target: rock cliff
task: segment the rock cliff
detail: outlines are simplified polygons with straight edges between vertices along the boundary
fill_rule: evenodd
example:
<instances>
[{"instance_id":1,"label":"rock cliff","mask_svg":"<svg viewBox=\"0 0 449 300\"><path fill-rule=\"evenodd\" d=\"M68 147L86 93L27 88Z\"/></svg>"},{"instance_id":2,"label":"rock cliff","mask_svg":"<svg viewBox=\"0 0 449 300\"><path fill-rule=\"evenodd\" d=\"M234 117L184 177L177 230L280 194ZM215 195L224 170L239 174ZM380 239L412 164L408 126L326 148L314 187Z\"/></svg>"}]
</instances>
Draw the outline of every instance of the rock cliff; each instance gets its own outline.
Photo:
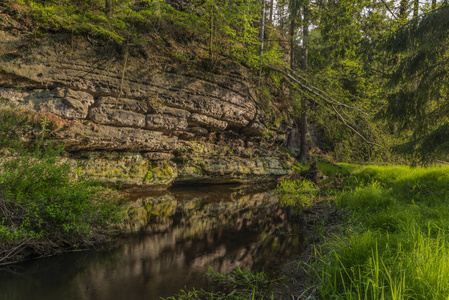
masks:
<instances>
[{"instance_id":1,"label":"rock cliff","mask_svg":"<svg viewBox=\"0 0 449 300\"><path fill-rule=\"evenodd\" d=\"M0 10L0 97L3 103L31 114L36 113L50 118L56 124L48 137L64 145L78 175L86 175L108 182L120 182L127 185L154 187L166 187L171 184L195 182L218 183L267 180L288 174L294 161L287 155L279 152L279 146L283 144L289 121L286 117L272 112L267 116L267 108L262 109L255 88L251 83L251 75L246 68L237 63L224 59L211 68L202 68L203 60L199 59L181 61L174 59L165 46L150 43L147 47L123 48L87 37L79 37L66 33L35 33L26 21ZM30 132L25 138L34 138Z\"/></svg>"}]
</instances>

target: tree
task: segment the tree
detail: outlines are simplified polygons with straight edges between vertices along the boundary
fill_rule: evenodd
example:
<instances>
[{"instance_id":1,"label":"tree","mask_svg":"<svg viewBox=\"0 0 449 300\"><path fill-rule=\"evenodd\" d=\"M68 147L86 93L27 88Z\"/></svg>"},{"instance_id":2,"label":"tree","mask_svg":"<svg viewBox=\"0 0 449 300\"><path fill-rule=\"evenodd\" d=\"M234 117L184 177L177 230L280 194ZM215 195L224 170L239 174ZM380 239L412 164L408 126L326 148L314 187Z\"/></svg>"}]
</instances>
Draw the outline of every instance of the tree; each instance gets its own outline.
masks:
<instances>
[{"instance_id":1,"label":"tree","mask_svg":"<svg viewBox=\"0 0 449 300\"><path fill-rule=\"evenodd\" d=\"M418 17L419 13L419 0L414 0L413 3L413 18L414 18Z\"/></svg>"},{"instance_id":2,"label":"tree","mask_svg":"<svg viewBox=\"0 0 449 300\"><path fill-rule=\"evenodd\" d=\"M435 159L449 159L449 62L447 58L449 54L448 46L449 40L449 6L445 5L432 12L423 16L415 18L395 32L389 39L386 45L392 57L400 56L400 63L394 66L389 81L390 91L388 105L383 114L392 122L398 124L401 134L406 136L407 142L394 148L399 152L407 155L416 162L426 164Z\"/></svg>"},{"instance_id":3,"label":"tree","mask_svg":"<svg viewBox=\"0 0 449 300\"><path fill-rule=\"evenodd\" d=\"M405 21L407 19L408 13L408 1L406 0L401 0L400 3L400 9L399 16L401 21Z\"/></svg>"},{"instance_id":4,"label":"tree","mask_svg":"<svg viewBox=\"0 0 449 300\"><path fill-rule=\"evenodd\" d=\"M301 8L303 0L289 0L288 5L288 9L290 25L289 34L290 32L290 68L294 70L295 52L296 38L297 28L297 24L301 24Z\"/></svg>"},{"instance_id":5,"label":"tree","mask_svg":"<svg viewBox=\"0 0 449 300\"><path fill-rule=\"evenodd\" d=\"M328 148L333 150L339 147L346 154L352 152L347 146L357 148L357 159L371 158L371 147L376 145L372 132L374 127L369 124L370 118L342 110L343 105L365 107L369 109L380 107L377 95L380 89L366 83L370 79L377 81L377 68L383 64L373 63L374 49L372 43L381 33L390 28L390 22L386 21L391 14L390 4L370 1L358 1L355 6L353 0L321 1L311 2L303 0L291 0L286 2L289 14L284 20L289 22L288 41L290 45L290 70L284 70L284 74L292 84L290 90L290 96L300 100L296 108L295 121L299 134L300 145L298 160L304 163L307 157L307 125L308 121L321 131L331 136ZM324 92L329 99L337 99L342 102L337 106L319 97ZM319 88L307 89L313 85ZM355 113L358 109L350 109ZM301 70L298 76L298 66ZM320 91L316 95L313 91ZM364 70L375 70L370 72Z\"/></svg>"},{"instance_id":6,"label":"tree","mask_svg":"<svg viewBox=\"0 0 449 300\"><path fill-rule=\"evenodd\" d=\"M111 15L112 13L112 0L105 0L105 10L108 15Z\"/></svg>"},{"instance_id":7,"label":"tree","mask_svg":"<svg viewBox=\"0 0 449 300\"><path fill-rule=\"evenodd\" d=\"M209 22L210 26L209 39L209 57L212 61L213 57L213 51L214 31L214 25L215 13L215 9L216 3L215 5L215 0L210 0L206 2L208 2L210 9L209 17L210 21Z\"/></svg>"},{"instance_id":8,"label":"tree","mask_svg":"<svg viewBox=\"0 0 449 300\"><path fill-rule=\"evenodd\" d=\"M259 57L260 61L259 74L259 78L262 74L263 58L264 47L264 43L265 23L265 13L266 1L264 0L262 0L262 8L260 32L260 48Z\"/></svg>"},{"instance_id":9,"label":"tree","mask_svg":"<svg viewBox=\"0 0 449 300\"><path fill-rule=\"evenodd\" d=\"M301 134L300 139L301 143L300 145L299 162L303 164L307 164L307 98L302 96L301 103L301 121L300 132ZM302 5L303 12L304 16L303 23L303 30L302 61L301 68L304 73L308 72L307 71L308 65L308 56L309 22L309 0L303 0Z\"/></svg>"}]
</instances>

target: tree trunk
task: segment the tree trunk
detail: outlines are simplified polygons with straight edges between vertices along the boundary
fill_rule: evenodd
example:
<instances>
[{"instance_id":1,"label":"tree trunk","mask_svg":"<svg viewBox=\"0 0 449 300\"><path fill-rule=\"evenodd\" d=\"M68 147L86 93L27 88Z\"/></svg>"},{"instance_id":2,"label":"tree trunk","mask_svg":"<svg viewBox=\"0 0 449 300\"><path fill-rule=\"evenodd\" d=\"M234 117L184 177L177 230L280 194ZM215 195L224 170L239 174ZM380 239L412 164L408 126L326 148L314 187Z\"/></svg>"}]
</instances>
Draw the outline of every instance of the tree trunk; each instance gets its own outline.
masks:
<instances>
[{"instance_id":1,"label":"tree trunk","mask_svg":"<svg viewBox=\"0 0 449 300\"><path fill-rule=\"evenodd\" d=\"M304 13L303 28L303 38L302 61L301 66L304 73L308 72L307 71L308 63L308 49L309 29L309 18L308 14L309 14L308 8L309 7L305 6L309 4L305 4L304 8L303 9Z\"/></svg>"},{"instance_id":2,"label":"tree trunk","mask_svg":"<svg viewBox=\"0 0 449 300\"><path fill-rule=\"evenodd\" d=\"M270 5L270 14L269 19L271 26L273 23L273 16L274 4L274 0L271 0Z\"/></svg>"},{"instance_id":3,"label":"tree trunk","mask_svg":"<svg viewBox=\"0 0 449 300\"><path fill-rule=\"evenodd\" d=\"M111 16L112 14L112 0L105 0L105 11L107 15Z\"/></svg>"},{"instance_id":4,"label":"tree trunk","mask_svg":"<svg viewBox=\"0 0 449 300\"><path fill-rule=\"evenodd\" d=\"M294 50L295 34L296 26L295 21L296 20L292 19L290 25L290 52L291 50L290 57L290 68L293 69L294 67Z\"/></svg>"},{"instance_id":5,"label":"tree trunk","mask_svg":"<svg viewBox=\"0 0 449 300\"><path fill-rule=\"evenodd\" d=\"M262 73L263 58L264 44L264 38L265 20L265 11L266 7L265 4L265 0L262 0L262 13L261 20L260 39L260 43L261 43L259 55L260 57L259 79L260 82L260 77Z\"/></svg>"},{"instance_id":6,"label":"tree trunk","mask_svg":"<svg viewBox=\"0 0 449 300\"><path fill-rule=\"evenodd\" d=\"M281 33L284 33L284 5L282 4L280 4L279 9L279 25Z\"/></svg>"},{"instance_id":7,"label":"tree trunk","mask_svg":"<svg viewBox=\"0 0 449 300\"><path fill-rule=\"evenodd\" d=\"M307 164L307 99L303 94L301 101L301 116L300 141L301 141L299 157L299 161L302 165ZM303 8L304 19L303 20L303 45L302 60L301 64L302 70L305 74L307 72L308 64L308 49L309 27L309 12L308 1L304 1Z\"/></svg>"},{"instance_id":8,"label":"tree trunk","mask_svg":"<svg viewBox=\"0 0 449 300\"><path fill-rule=\"evenodd\" d=\"M210 27L209 46L209 56L212 62L213 56L213 48L214 30L214 25L215 9L214 4L211 4L210 23Z\"/></svg>"}]
</instances>

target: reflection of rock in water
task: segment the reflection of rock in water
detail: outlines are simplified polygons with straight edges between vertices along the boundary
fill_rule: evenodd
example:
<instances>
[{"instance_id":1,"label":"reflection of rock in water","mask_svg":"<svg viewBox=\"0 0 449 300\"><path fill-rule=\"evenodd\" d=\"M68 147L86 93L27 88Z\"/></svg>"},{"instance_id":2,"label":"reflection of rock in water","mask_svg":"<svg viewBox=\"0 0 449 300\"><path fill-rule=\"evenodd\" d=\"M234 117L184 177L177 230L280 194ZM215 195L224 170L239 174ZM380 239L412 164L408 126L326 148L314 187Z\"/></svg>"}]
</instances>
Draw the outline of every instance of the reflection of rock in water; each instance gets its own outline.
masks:
<instances>
[{"instance_id":1,"label":"reflection of rock in water","mask_svg":"<svg viewBox=\"0 0 449 300\"><path fill-rule=\"evenodd\" d=\"M268 266L270 258L279 253L286 255L297 253L301 242L299 234L280 234L294 231L298 232L298 224L293 219L291 208L282 208L278 203L276 196L268 192L247 192L235 191L231 193L209 188L206 192L188 191L174 192L170 195L142 198L134 203L131 212L138 210L145 211L145 223L141 223L140 230L151 234L140 240L139 247L129 245L124 248L132 247L136 251L135 255L150 256L155 260L170 260L166 254L182 258L182 263L203 269L210 265L216 270L222 272L228 271L237 265L249 267L256 265L260 268ZM128 230L137 229L132 225L134 220L130 219L128 225L123 226Z\"/></svg>"},{"instance_id":2,"label":"reflection of rock in water","mask_svg":"<svg viewBox=\"0 0 449 300\"><path fill-rule=\"evenodd\" d=\"M227 192L205 188L198 191L188 190L174 191L170 194L142 198L131 204L130 215L141 217L140 224L131 218L122 228L129 230L141 229L140 233L122 237L116 250L101 253L95 252L89 256L83 255L73 257L60 264L65 266L58 270L53 270L32 280L39 281L28 295L24 295L25 291L20 291L20 297L10 297L16 299L46 299L159 299L159 297L172 295L185 286L203 288L206 282L203 276L209 266L220 272L228 272L237 265L244 267L260 269L266 268L273 259L296 254L301 250L302 238L298 234L297 220L292 220L292 214L288 208L281 208L273 195L267 192L247 192L226 188ZM38 291L48 289L49 282L53 285L60 286L54 297ZM58 272L71 275L62 280L58 276ZM51 276L53 280L45 280Z\"/></svg>"},{"instance_id":3,"label":"reflection of rock in water","mask_svg":"<svg viewBox=\"0 0 449 300\"><path fill-rule=\"evenodd\" d=\"M229 187L224 190L207 188L202 192L195 190L176 190L172 193L151 197L142 197L130 204L129 219L119 229L126 232L144 231L149 232L162 232L169 230L177 232L180 227L183 236L196 234L202 231L231 224L238 229L245 225L250 225L255 222L270 222L269 218L275 217L279 219L285 218L285 212L278 206L276 196L268 192L248 192L237 190L229 193ZM278 210L276 215L271 209ZM262 214L264 218L256 218Z\"/></svg>"}]
</instances>

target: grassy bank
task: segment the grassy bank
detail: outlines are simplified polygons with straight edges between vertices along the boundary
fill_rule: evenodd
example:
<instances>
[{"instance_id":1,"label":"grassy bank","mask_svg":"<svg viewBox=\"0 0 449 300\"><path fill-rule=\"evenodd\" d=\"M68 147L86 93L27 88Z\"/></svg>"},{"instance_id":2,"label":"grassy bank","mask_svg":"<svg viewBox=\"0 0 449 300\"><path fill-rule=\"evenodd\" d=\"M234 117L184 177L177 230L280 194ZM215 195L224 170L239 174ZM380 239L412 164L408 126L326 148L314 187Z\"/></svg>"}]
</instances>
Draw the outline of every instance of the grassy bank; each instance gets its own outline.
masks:
<instances>
[{"instance_id":1,"label":"grassy bank","mask_svg":"<svg viewBox=\"0 0 449 300\"><path fill-rule=\"evenodd\" d=\"M94 182L75 178L68 163L61 158L62 148L45 144L45 136L52 124L46 120L42 120L37 124L32 123L29 116L10 109L2 109L0 113L0 149L2 153L0 157L0 264L17 261L29 257L55 254L70 249L79 248L102 240L106 237L105 230L110 223L119 221L121 214L117 201L118 193L112 190L104 188ZM16 134L24 130L37 130L41 138L26 146Z\"/></svg>"},{"instance_id":2,"label":"grassy bank","mask_svg":"<svg viewBox=\"0 0 449 300\"><path fill-rule=\"evenodd\" d=\"M306 281L293 283L294 287L284 290L289 292L273 293L273 290L279 291L280 281L272 281L264 275L238 270L226 275L210 273L211 280L216 283L216 291L183 291L177 296L169 299L358 299L449 299L449 166L440 166L428 168L412 168L404 166L378 166L343 164L334 165L323 163L318 165L321 172L328 177L319 184L320 190L312 182L294 181L283 181L275 192L281 194L280 201L289 205L294 204L301 209L314 215L319 207L325 197L334 203L326 213L335 213L335 207L340 219L345 218L344 223L338 222L339 230L332 230L332 234L326 234L326 216L319 215L321 219L311 220L325 227L320 239L309 239L317 244L311 247L311 262L307 262L307 256L300 262L291 262L299 266L296 272L308 271L308 277L295 276ZM309 234L316 234L317 230L312 227Z\"/></svg>"},{"instance_id":3,"label":"grassy bank","mask_svg":"<svg viewBox=\"0 0 449 300\"><path fill-rule=\"evenodd\" d=\"M402 166L363 166L341 165L342 169L353 173L345 180L344 189L336 198L336 203L339 208L352 212L349 222L350 226L343 228L341 234L327 239L323 245L315 250L317 260L310 268L316 275L320 298L325 299L448 299L449 291L449 175L449 167L413 168Z\"/></svg>"}]
</instances>

